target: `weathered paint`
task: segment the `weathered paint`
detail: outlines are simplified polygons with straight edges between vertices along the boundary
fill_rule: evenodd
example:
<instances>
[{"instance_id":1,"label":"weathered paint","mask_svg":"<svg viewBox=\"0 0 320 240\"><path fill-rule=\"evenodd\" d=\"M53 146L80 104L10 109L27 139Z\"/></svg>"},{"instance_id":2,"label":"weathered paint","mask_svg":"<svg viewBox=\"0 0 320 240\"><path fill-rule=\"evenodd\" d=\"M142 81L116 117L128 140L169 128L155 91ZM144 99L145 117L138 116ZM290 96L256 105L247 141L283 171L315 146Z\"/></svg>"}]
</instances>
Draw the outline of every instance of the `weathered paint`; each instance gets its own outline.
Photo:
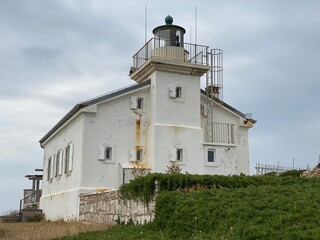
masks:
<instances>
[{"instance_id":1,"label":"weathered paint","mask_svg":"<svg viewBox=\"0 0 320 240\"><path fill-rule=\"evenodd\" d=\"M140 145L140 128L141 120L139 119L136 120L135 129L135 145L137 150L142 150L142 147Z\"/></svg>"}]
</instances>

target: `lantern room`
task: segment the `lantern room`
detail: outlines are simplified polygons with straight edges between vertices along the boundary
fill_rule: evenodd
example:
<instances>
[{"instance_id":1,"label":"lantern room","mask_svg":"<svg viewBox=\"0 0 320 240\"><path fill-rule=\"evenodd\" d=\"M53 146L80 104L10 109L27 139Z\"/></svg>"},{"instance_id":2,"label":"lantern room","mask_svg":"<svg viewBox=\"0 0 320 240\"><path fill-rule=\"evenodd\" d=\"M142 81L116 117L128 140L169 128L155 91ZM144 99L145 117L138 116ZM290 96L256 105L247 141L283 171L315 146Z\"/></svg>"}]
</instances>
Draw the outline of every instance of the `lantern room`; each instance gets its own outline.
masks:
<instances>
[{"instance_id":1,"label":"lantern room","mask_svg":"<svg viewBox=\"0 0 320 240\"><path fill-rule=\"evenodd\" d=\"M179 26L171 24L173 23L173 19L169 14L165 19L165 25L160 26L156 27L153 31L154 37L157 41L155 43L155 47L173 46L178 47L184 47L184 39L185 29Z\"/></svg>"}]
</instances>

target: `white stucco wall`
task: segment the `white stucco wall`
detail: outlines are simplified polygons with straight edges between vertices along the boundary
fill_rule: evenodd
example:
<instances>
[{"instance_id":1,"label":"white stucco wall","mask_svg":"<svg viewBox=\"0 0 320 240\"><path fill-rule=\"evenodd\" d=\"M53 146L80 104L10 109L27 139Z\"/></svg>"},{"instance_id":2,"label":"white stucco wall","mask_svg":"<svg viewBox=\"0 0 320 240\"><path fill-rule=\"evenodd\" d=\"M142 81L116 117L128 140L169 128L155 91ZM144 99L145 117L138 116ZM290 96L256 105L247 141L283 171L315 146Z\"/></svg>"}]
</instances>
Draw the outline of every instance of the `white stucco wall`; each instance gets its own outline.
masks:
<instances>
[{"instance_id":1,"label":"white stucco wall","mask_svg":"<svg viewBox=\"0 0 320 240\"><path fill-rule=\"evenodd\" d=\"M138 90L124 96L120 96L114 99L98 104L96 113L91 113L85 114L84 121L84 146L82 174L82 186L87 189L106 188L112 189L117 188L122 184L122 176L120 173L120 163L129 163L129 150L141 145L144 153L144 163L147 163L148 156L147 147L148 109L148 104L149 85L146 88ZM112 147L112 161L107 160L103 161L99 160L99 151L102 146L108 146ZM132 96L136 97L143 98L143 106L142 111L131 109L130 105ZM138 123L140 127L138 131L138 129Z\"/></svg>"},{"instance_id":2,"label":"white stucco wall","mask_svg":"<svg viewBox=\"0 0 320 240\"><path fill-rule=\"evenodd\" d=\"M83 143L82 139L83 125L83 116L81 113L62 128L53 136L44 143L44 167L42 196L40 200L40 207L43 211L47 219L57 220L58 219L77 219L78 215L78 197L81 186L81 177L82 157ZM63 155L65 155L65 149L69 143L73 143L73 161L72 172L65 174L65 167L63 161L62 176L53 176L52 180L47 181L48 173L48 163L49 159L52 155L56 156L59 150L63 150Z\"/></svg>"}]
</instances>

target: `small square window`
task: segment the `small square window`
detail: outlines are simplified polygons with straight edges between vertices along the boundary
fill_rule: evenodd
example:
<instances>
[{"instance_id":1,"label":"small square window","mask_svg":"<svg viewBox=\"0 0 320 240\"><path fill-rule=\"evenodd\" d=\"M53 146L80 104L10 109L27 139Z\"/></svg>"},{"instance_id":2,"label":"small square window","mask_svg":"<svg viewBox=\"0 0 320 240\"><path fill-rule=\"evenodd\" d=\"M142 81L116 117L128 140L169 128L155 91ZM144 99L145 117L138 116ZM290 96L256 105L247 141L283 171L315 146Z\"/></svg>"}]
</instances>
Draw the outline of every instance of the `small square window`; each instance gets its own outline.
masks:
<instances>
[{"instance_id":1,"label":"small square window","mask_svg":"<svg viewBox=\"0 0 320 240\"><path fill-rule=\"evenodd\" d=\"M175 92L175 97L177 98L181 98L182 96L182 88L180 87L176 87Z\"/></svg>"},{"instance_id":2,"label":"small square window","mask_svg":"<svg viewBox=\"0 0 320 240\"><path fill-rule=\"evenodd\" d=\"M137 150L136 153L136 161L142 161L142 150Z\"/></svg>"},{"instance_id":3,"label":"small square window","mask_svg":"<svg viewBox=\"0 0 320 240\"><path fill-rule=\"evenodd\" d=\"M215 161L215 150L211 149L208 150L207 161L210 163L214 163Z\"/></svg>"},{"instance_id":4,"label":"small square window","mask_svg":"<svg viewBox=\"0 0 320 240\"><path fill-rule=\"evenodd\" d=\"M181 161L179 162L183 161L183 149L179 148L177 148L176 157L176 161Z\"/></svg>"},{"instance_id":5,"label":"small square window","mask_svg":"<svg viewBox=\"0 0 320 240\"><path fill-rule=\"evenodd\" d=\"M137 109L143 109L143 98L138 98L137 101Z\"/></svg>"},{"instance_id":6,"label":"small square window","mask_svg":"<svg viewBox=\"0 0 320 240\"><path fill-rule=\"evenodd\" d=\"M110 160L112 160L112 147L106 147L105 152L105 159Z\"/></svg>"}]
</instances>

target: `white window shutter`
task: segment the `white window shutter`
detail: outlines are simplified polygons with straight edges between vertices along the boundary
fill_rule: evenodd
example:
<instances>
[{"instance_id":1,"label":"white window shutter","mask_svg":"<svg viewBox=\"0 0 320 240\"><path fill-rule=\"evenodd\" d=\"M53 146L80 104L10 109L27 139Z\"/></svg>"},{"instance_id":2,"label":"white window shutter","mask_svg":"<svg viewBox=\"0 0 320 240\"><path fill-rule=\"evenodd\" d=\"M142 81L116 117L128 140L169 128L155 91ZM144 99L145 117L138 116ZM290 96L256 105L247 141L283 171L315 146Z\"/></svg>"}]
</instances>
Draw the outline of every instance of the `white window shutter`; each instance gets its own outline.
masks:
<instances>
[{"instance_id":1,"label":"white window shutter","mask_svg":"<svg viewBox=\"0 0 320 240\"><path fill-rule=\"evenodd\" d=\"M204 104L204 110L203 114L206 118L208 115L208 109L209 105L208 104Z\"/></svg>"},{"instance_id":2,"label":"white window shutter","mask_svg":"<svg viewBox=\"0 0 320 240\"><path fill-rule=\"evenodd\" d=\"M73 154L74 150L74 144L72 143L69 144L70 148L69 156L68 167L68 171L72 171L73 167L73 158L74 152Z\"/></svg>"},{"instance_id":3,"label":"white window shutter","mask_svg":"<svg viewBox=\"0 0 320 240\"><path fill-rule=\"evenodd\" d=\"M176 161L176 148L175 147L171 147L170 150L170 161Z\"/></svg>"},{"instance_id":4,"label":"white window shutter","mask_svg":"<svg viewBox=\"0 0 320 240\"><path fill-rule=\"evenodd\" d=\"M51 156L50 167L50 179L53 179L54 173L54 155Z\"/></svg>"},{"instance_id":5,"label":"white window shutter","mask_svg":"<svg viewBox=\"0 0 320 240\"><path fill-rule=\"evenodd\" d=\"M100 146L99 149L99 154L98 158L99 160L103 160L105 158L104 154L104 150L105 150L104 146Z\"/></svg>"},{"instance_id":6,"label":"white window shutter","mask_svg":"<svg viewBox=\"0 0 320 240\"><path fill-rule=\"evenodd\" d=\"M170 98L175 98L176 96L176 87L173 85L169 85L169 94Z\"/></svg>"},{"instance_id":7,"label":"white window shutter","mask_svg":"<svg viewBox=\"0 0 320 240\"><path fill-rule=\"evenodd\" d=\"M50 170L51 161L51 157L48 158L47 171L47 181L51 180L50 179L51 169Z\"/></svg>"},{"instance_id":8,"label":"white window shutter","mask_svg":"<svg viewBox=\"0 0 320 240\"><path fill-rule=\"evenodd\" d=\"M62 171L63 159L64 155L63 157L63 151L61 150L59 150L59 157L60 155L59 162L58 175L61 176L62 175Z\"/></svg>"},{"instance_id":9,"label":"white window shutter","mask_svg":"<svg viewBox=\"0 0 320 240\"><path fill-rule=\"evenodd\" d=\"M136 109L137 107L137 97L135 96L131 96L131 100L130 105L131 103L130 108L132 109Z\"/></svg>"},{"instance_id":10,"label":"white window shutter","mask_svg":"<svg viewBox=\"0 0 320 240\"><path fill-rule=\"evenodd\" d=\"M136 150L133 148L132 147L129 151L129 160L132 161L136 161Z\"/></svg>"},{"instance_id":11,"label":"white window shutter","mask_svg":"<svg viewBox=\"0 0 320 240\"><path fill-rule=\"evenodd\" d=\"M57 163L58 158L57 160L57 155L53 155L53 173L54 173L53 177L56 177L56 173Z\"/></svg>"}]
</instances>

